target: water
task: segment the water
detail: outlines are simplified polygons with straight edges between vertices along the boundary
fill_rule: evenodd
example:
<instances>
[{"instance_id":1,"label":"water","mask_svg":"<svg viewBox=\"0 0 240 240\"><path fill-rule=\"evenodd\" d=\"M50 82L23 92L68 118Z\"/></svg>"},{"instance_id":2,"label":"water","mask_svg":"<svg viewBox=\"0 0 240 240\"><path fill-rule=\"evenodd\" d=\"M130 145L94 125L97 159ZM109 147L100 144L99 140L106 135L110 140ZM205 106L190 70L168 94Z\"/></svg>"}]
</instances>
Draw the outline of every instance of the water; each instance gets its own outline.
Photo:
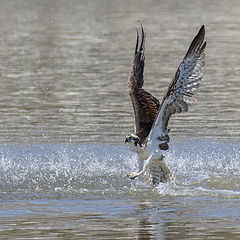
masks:
<instances>
[{"instance_id":1,"label":"water","mask_svg":"<svg viewBox=\"0 0 240 240\"><path fill-rule=\"evenodd\" d=\"M0 239L240 239L240 181L239 177L240 161L240 84L239 80L240 44L239 19L240 3L236 1L153 1L64 1L0 1L1 36L0 45L0 182ZM199 103L190 107L188 113L176 115L170 122L171 148L165 153L166 161L178 179L178 184L162 184L153 189L140 180L130 181L126 176L127 172L137 167L136 155L124 145L124 136L133 131L133 113L127 90L127 79L130 70L136 35L135 29L140 18L147 32L146 46L145 88L160 100L192 39L202 24L206 25L206 38L207 42L205 75L198 94Z\"/></svg>"},{"instance_id":2,"label":"water","mask_svg":"<svg viewBox=\"0 0 240 240\"><path fill-rule=\"evenodd\" d=\"M183 143L174 143L166 154L167 162L177 177L180 184L161 184L153 190L142 181L130 181L126 176L127 171L136 168L136 156L125 147L121 147L95 144L77 145L62 144L56 145L43 144L17 145L10 146L4 145L0 146L1 157L0 172L1 206L0 237L30 239L34 237L38 239L60 238L73 239L77 238L102 239L135 239L138 235L139 239L185 238L198 236L201 240L207 237L226 236L239 237L240 212L239 208L240 200L240 182L238 176L240 169L240 145L197 140Z\"/></svg>"}]
</instances>

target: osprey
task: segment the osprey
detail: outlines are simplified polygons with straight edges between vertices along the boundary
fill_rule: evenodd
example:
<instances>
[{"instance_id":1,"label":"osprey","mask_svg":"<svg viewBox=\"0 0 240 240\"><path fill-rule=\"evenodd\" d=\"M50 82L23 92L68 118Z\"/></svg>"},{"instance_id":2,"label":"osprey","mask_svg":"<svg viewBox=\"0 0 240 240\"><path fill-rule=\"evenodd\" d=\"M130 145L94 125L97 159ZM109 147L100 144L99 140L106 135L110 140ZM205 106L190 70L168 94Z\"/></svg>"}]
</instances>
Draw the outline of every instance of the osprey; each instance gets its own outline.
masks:
<instances>
[{"instance_id":1,"label":"osprey","mask_svg":"<svg viewBox=\"0 0 240 240\"><path fill-rule=\"evenodd\" d=\"M172 114L188 111L188 103L197 103L197 99L195 92L198 88L203 75L203 71L205 62L205 55L204 51L206 47L206 42L204 42L205 31L204 24L200 29L198 33L193 40L186 54L178 68L161 102L148 92L142 88L144 81L143 77L145 56L144 57L145 45L145 33L141 24L141 42L139 42L139 34L137 29L137 37L132 70L128 79L128 88L134 111L135 119L135 133L126 136L125 143L129 144L131 150L137 153L138 157L139 172L128 172L128 177L133 179L147 172L147 179L156 185L160 182L166 182L175 180L174 176L163 159L163 151L168 149L169 137L168 123Z\"/></svg>"}]
</instances>

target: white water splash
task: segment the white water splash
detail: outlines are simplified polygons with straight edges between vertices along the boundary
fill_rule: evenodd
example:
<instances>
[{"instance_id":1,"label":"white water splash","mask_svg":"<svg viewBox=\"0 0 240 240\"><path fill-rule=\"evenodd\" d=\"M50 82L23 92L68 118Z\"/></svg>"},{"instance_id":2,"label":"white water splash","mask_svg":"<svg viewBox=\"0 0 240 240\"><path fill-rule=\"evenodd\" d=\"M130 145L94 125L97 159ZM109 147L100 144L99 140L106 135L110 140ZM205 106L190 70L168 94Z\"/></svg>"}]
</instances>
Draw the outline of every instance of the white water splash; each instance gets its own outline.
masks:
<instances>
[{"instance_id":1,"label":"white water splash","mask_svg":"<svg viewBox=\"0 0 240 240\"><path fill-rule=\"evenodd\" d=\"M153 189L140 180L130 181L126 176L127 171L134 170L137 166L137 162L136 155L129 151L127 147L123 146L92 145L89 144L77 146L71 145L51 145L47 144L43 145L0 146L1 159L0 164L0 183L1 195L5 195L9 198L23 196L27 194L35 198L47 195L55 197L78 195L109 195L117 197L124 195L135 195L142 194L148 196L152 194L164 196L195 196L204 195L235 197L240 197L240 180L239 176L240 166L240 144L233 144L217 143L209 141L198 141L185 142L184 144L176 143L171 146L169 151L165 152L165 159L169 166L177 177L179 184L160 184L157 188Z\"/></svg>"}]
</instances>

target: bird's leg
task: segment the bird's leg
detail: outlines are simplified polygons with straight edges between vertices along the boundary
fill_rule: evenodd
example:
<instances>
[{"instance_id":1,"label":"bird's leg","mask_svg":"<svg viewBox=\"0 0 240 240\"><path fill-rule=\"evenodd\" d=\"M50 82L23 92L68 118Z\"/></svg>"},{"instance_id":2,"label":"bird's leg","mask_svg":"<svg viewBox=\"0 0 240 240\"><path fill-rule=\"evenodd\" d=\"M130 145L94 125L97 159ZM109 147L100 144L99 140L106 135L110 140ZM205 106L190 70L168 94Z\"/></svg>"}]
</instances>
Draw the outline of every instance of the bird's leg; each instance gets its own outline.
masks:
<instances>
[{"instance_id":1,"label":"bird's leg","mask_svg":"<svg viewBox=\"0 0 240 240\"><path fill-rule=\"evenodd\" d=\"M154 155L151 155L146 161L146 162L142 168L142 170L139 169L139 172L129 172L127 175L127 177L131 178L129 179L134 179L144 173L148 167L151 163L151 162L154 157ZM139 167L140 169L140 164ZM142 163L143 165L143 162Z\"/></svg>"}]
</instances>

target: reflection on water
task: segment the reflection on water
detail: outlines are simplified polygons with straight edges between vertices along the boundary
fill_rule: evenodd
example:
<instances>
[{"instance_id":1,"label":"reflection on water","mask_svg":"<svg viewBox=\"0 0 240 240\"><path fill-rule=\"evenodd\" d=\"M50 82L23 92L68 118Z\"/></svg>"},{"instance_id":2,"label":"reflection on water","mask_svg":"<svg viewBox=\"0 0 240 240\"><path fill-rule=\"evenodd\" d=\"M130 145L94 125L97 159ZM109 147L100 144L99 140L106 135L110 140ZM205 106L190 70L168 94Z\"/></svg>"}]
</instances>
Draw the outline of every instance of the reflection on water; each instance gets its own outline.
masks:
<instances>
[{"instance_id":1,"label":"reflection on water","mask_svg":"<svg viewBox=\"0 0 240 240\"><path fill-rule=\"evenodd\" d=\"M239 179L240 91L239 70L240 54L239 41L240 37L239 24L240 2L233 0L171 1L159 0L140 1L112 0L84 1L46 0L42 1L2 0L0 4L0 61L0 168L0 239L207 239L239 239L239 194L240 184ZM170 149L166 154L166 159L179 180L180 185L163 184L153 190L140 181L132 182L126 178L126 172L136 167L136 157L123 146L124 136L133 131L133 112L127 90L127 80L131 67L136 35L137 20L141 20L147 32L146 49L145 88L160 100L192 39L202 24L206 25L206 71L199 93L199 103L190 107L190 112L174 116L170 124L172 141ZM189 136L197 139L183 144ZM55 145L70 141L70 145ZM33 145L40 142L52 144ZM198 140L208 138L215 141ZM31 145L10 145L28 143ZM88 142L105 145L93 145Z\"/></svg>"},{"instance_id":2,"label":"reflection on water","mask_svg":"<svg viewBox=\"0 0 240 240\"><path fill-rule=\"evenodd\" d=\"M142 21L147 30L145 88L160 99L167 87L190 42L202 24L206 24L206 39L208 43L206 58L206 72L199 94L199 104L191 107L189 113L174 116L174 121L170 122L172 131L171 136L178 137L192 136L214 138L237 139L239 135L240 110L239 105L240 83L238 78L240 57L239 38L239 3L234 1L215 1L198 3L190 1L157 1L122 3L115 1L84 1L80 2L62 1L2 1L0 19L2 23L0 47L1 52L0 103L0 134L2 143L13 142L66 142L89 142L122 143L122 137L133 130L133 113L127 90L127 80L130 69L136 34L135 30L138 18Z\"/></svg>"},{"instance_id":3,"label":"reflection on water","mask_svg":"<svg viewBox=\"0 0 240 240\"><path fill-rule=\"evenodd\" d=\"M14 206L20 216L20 208L24 213L24 217L14 215L9 213L8 217L2 217L0 221L2 227L0 227L0 238L6 236L10 239L14 239L20 236L25 239L33 237L44 239L58 239L56 238L69 239L153 239L236 239L240 236L239 225L239 211L233 216L229 217L228 214L217 216L212 215L212 209L207 208L210 212L201 211L201 207L190 207L194 198L180 199L185 202L183 204L167 198L161 199L157 202L134 202L135 206L130 202L113 201L110 203L107 201L97 201L100 212L93 213L86 207L86 211L81 213L82 210L80 205L84 203L80 200L62 201L60 206L57 201L38 202L35 201L25 204ZM210 205L215 207L215 212L231 211L231 208L226 208L226 203L206 198L196 202L202 206ZM96 201L88 203L88 207L96 209ZM233 202L235 208L240 204L239 199ZM9 204L4 207L13 209ZM111 215L111 210L116 215ZM170 208L173 206L177 207L174 209ZM68 207L63 207L64 203ZM118 209L119 204L122 208ZM166 202L170 202L170 205Z\"/></svg>"}]
</instances>

